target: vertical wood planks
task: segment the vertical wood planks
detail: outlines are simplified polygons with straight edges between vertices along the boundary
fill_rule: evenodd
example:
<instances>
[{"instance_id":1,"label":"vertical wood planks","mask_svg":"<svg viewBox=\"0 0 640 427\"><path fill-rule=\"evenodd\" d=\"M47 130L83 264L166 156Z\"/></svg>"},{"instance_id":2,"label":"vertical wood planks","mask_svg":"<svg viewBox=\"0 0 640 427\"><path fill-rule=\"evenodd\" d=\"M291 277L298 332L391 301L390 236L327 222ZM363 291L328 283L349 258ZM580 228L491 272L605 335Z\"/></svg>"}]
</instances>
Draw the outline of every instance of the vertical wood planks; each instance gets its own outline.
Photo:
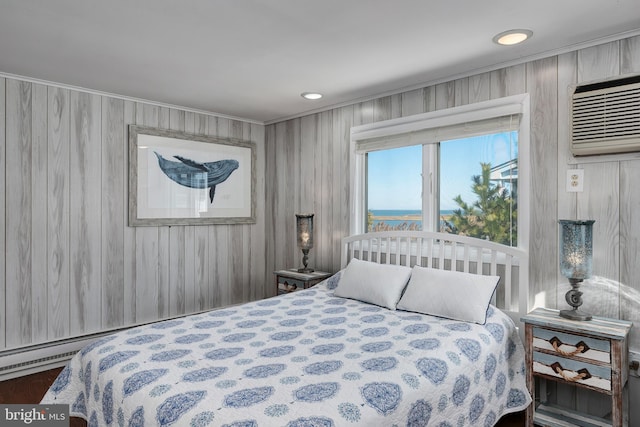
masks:
<instances>
[{"instance_id":1,"label":"vertical wood planks","mask_svg":"<svg viewBox=\"0 0 640 427\"><path fill-rule=\"evenodd\" d=\"M232 248L230 244L231 239L230 226L226 225L208 226L209 252L208 264L210 281L209 283L207 307L220 306L228 305L232 303L233 286L237 284L232 281L228 270L229 262L232 257L229 253ZM215 136L228 137L230 130L230 120L212 117L208 117L208 135Z\"/></svg>"},{"instance_id":2,"label":"vertical wood planks","mask_svg":"<svg viewBox=\"0 0 640 427\"><path fill-rule=\"evenodd\" d=\"M256 197L256 224L252 225L249 238L251 243L248 258L250 277L250 292L249 299L253 300L265 298L271 295L271 290L272 286L268 286L271 282L271 272L265 255L267 234L265 229L266 211L266 142L265 127L261 125L251 124L250 131L251 139L256 145Z\"/></svg>"},{"instance_id":3,"label":"vertical wood planks","mask_svg":"<svg viewBox=\"0 0 640 427\"><path fill-rule=\"evenodd\" d=\"M482 73L469 77L469 103L485 101L491 99L491 73Z\"/></svg>"},{"instance_id":4,"label":"vertical wood planks","mask_svg":"<svg viewBox=\"0 0 640 427\"><path fill-rule=\"evenodd\" d=\"M278 164L278 174L282 177L284 184L282 195L279 200L280 206L280 217L286 232L282 234L282 240L279 247L282 251L282 255L289 259L293 256L296 261L293 266L301 267L300 252L296 245L295 234L289 234L295 232L296 222L295 213L303 213L310 212L313 207L308 205L310 201L306 192L313 188L303 181L308 174L303 175L300 170L305 155L302 153L301 138L304 118L287 121L285 129L285 138ZM310 257L311 262L315 259Z\"/></svg>"},{"instance_id":5,"label":"vertical wood planks","mask_svg":"<svg viewBox=\"0 0 640 427\"><path fill-rule=\"evenodd\" d=\"M125 262L123 250L124 244L124 231L125 223L122 213L126 208L125 200L122 196L127 167L126 158L122 149L123 142L124 116L124 102L113 98L103 97L102 102L102 193L101 201L102 221L101 231L102 253L102 326L107 328L114 327L124 324L124 266Z\"/></svg>"},{"instance_id":6,"label":"vertical wood planks","mask_svg":"<svg viewBox=\"0 0 640 427\"><path fill-rule=\"evenodd\" d=\"M621 318L632 321L636 326L630 330L630 339L632 343L640 344L640 311L638 307L640 303L640 285L637 279L640 275L640 265L637 261L637 257L640 252L640 237L637 232L640 228L640 197L637 197L637 184L640 180L640 160L621 161L620 170L620 284L619 288L620 296L620 314Z\"/></svg>"},{"instance_id":7,"label":"vertical wood planks","mask_svg":"<svg viewBox=\"0 0 640 427\"><path fill-rule=\"evenodd\" d=\"M618 318L620 308L618 282L620 277L619 270L619 211L620 207L619 190L619 162L608 162L604 163L584 163L585 176L584 191L577 194L577 217L581 219L596 219L593 230L594 276L600 276L607 279L608 285L604 290L601 285L595 284L593 290L599 293L597 298L590 300L587 296L593 281L586 281L584 285L585 293L585 310L591 310L594 314ZM577 51L577 74L578 84L619 75L619 42L612 42Z\"/></svg>"},{"instance_id":8,"label":"vertical wood planks","mask_svg":"<svg viewBox=\"0 0 640 427\"><path fill-rule=\"evenodd\" d=\"M531 128L530 149L531 157L530 222L530 287L529 291L530 299L538 298L541 304L553 305L555 297L549 295L549 289L555 288L558 258L557 241L557 176L557 119L557 58L552 57L527 64L527 91L530 95Z\"/></svg>"},{"instance_id":9,"label":"vertical wood planks","mask_svg":"<svg viewBox=\"0 0 640 427\"><path fill-rule=\"evenodd\" d=\"M135 227L136 239L135 251L136 263L136 323L157 319L160 299L159 290L160 285L159 276L159 252L158 227ZM137 103L135 122L142 125L154 127L159 127L159 107Z\"/></svg>"},{"instance_id":10,"label":"vertical wood planks","mask_svg":"<svg viewBox=\"0 0 640 427\"><path fill-rule=\"evenodd\" d=\"M6 236L5 232L6 228L6 197L0 197L0 307L6 314L6 263ZM0 188L5 190L6 196L6 183L5 179L6 163L6 143L5 139L6 131L6 80L0 77ZM6 320L4 315L0 314L0 350L6 347L5 335L6 325Z\"/></svg>"},{"instance_id":11,"label":"vertical wood planks","mask_svg":"<svg viewBox=\"0 0 640 427\"><path fill-rule=\"evenodd\" d=\"M577 218L577 193L570 193L566 191L566 178L568 170L577 167L569 164L573 157L570 151L569 142L569 87L577 82L577 52L571 52L558 56L558 149L557 188L558 196L557 219L570 219ZM562 307L565 302L564 296L567 290L566 286L567 280L561 274L558 263L556 263L556 283L563 286L556 286L555 294L550 288L548 300L551 306Z\"/></svg>"},{"instance_id":12,"label":"vertical wood planks","mask_svg":"<svg viewBox=\"0 0 640 427\"><path fill-rule=\"evenodd\" d=\"M17 80L0 78L0 183L5 195L0 200L0 307L0 349L9 348L153 320L265 296L270 276L266 276L264 221L258 216L258 224L233 227L204 227L128 227L128 124L136 124L254 140L258 148L258 215L265 216L265 167L264 127L215 117Z\"/></svg>"},{"instance_id":13,"label":"vertical wood planks","mask_svg":"<svg viewBox=\"0 0 640 427\"><path fill-rule=\"evenodd\" d=\"M169 279L169 226L162 226L157 228L158 236L158 256L157 260L158 280L158 297L156 318L162 319L169 316L169 290L170 286ZM158 127L162 129L169 129L169 109L164 107L158 107Z\"/></svg>"},{"instance_id":14,"label":"vertical wood planks","mask_svg":"<svg viewBox=\"0 0 640 427\"><path fill-rule=\"evenodd\" d=\"M424 89L417 89L411 91L405 92L401 94L401 115L402 117L416 114L425 113Z\"/></svg>"},{"instance_id":15,"label":"vertical wood planks","mask_svg":"<svg viewBox=\"0 0 640 427\"><path fill-rule=\"evenodd\" d=\"M349 233L349 127L391 118L447 108L474 102L525 93L530 94L531 170L532 186L531 193L530 290L531 302L555 308L564 307L565 278L560 276L558 265L558 218L578 218L592 211L594 215L606 217L605 236L596 236L603 245L595 259L608 267L598 272L609 280L622 282L621 290L612 292L620 301L620 314L613 312L614 301L607 302L609 315L616 317L638 307L638 303L624 294L624 286L630 282L632 292L638 292L637 285L631 282L632 272L618 271L618 258L623 266L625 262L622 246L615 241L624 235L629 246L640 232L635 220L623 225L624 209L631 215L627 204L635 204L640 197L626 188L623 179L636 179L633 170L635 162L617 170L619 161L607 160L599 163L572 158L569 149L568 85L640 72L640 35L630 38L492 71L343 107L266 127L267 206L274 206L273 217L267 211L267 230L274 238L267 237L267 253L274 250L278 253L267 259L273 269L300 262L294 240L295 229L282 218L287 204L282 199L299 200L301 208L309 192L322 193L313 197L314 206L324 212L325 195L330 192L334 201L340 200L345 209L335 213L331 224L322 222L323 234L332 233L331 247L314 248L322 262L333 252L333 259L339 260L339 238ZM576 167L585 169L585 176L593 175L583 194L568 194L565 190L566 170ZM314 185L309 184L304 171L274 171L287 166L294 168L316 168ZM326 140L324 119L329 112L332 116L331 138ZM640 338L631 335L632 348L640 346ZM294 147L297 157L287 157L286 149ZM312 163L303 158L310 151L316 157ZM614 229L620 204L620 230ZM319 178L331 174L333 185ZM327 153L332 153L333 164L326 164ZM620 189L613 179L620 173ZM338 145L341 154L336 158Z\"/></svg>"},{"instance_id":16,"label":"vertical wood planks","mask_svg":"<svg viewBox=\"0 0 640 427\"><path fill-rule=\"evenodd\" d=\"M253 284L250 261L251 247L252 243L251 236L253 225L243 224L237 227L242 231L241 242L242 246L241 250L242 256L240 265L241 269L240 279L242 284L241 289L241 301L245 302L253 300L250 296L256 291L252 289ZM250 124L234 120L232 123L232 135L239 135L239 139L252 141ZM257 183L254 181L254 191L257 191ZM256 206L257 202L258 194L265 194L263 193L256 193ZM232 270L232 275L235 275L235 270ZM257 168L257 164L254 166Z\"/></svg>"},{"instance_id":17,"label":"vertical wood planks","mask_svg":"<svg viewBox=\"0 0 640 427\"><path fill-rule=\"evenodd\" d=\"M224 270L228 272L227 279L230 303L237 304L245 301L245 296L248 292L244 289L248 284L248 278L246 274L246 268L245 261L246 257L245 246L245 237L247 225L235 225L233 226L226 226L228 230L227 248L230 249ZM227 124L226 136L239 139L243 139L243 129L241 123L235 120L226 120ZM222 282L217 286L224 286Z\"/></svg>"},{"instance_id":18,"label":"vertical wood planks","mask_svg":"<svg viewBox=\"0 0 640 427\"><path fill-rule=\"evenodd\" d=\"M340 269L340 251L331 248L338 248L340 244L340 239L349 233L350 212L349 205L350 184L349 179L350 174L349 169L350 128L353 121L353 106L341 108L333 111L333 121L332 132L329 143L333 145L333 154L332 161L334 168L334 185L336 186L332 200L329 201L333 207L332 231L330 230L332 241L331 247L329 249L333 255L329 271L336 272Z\"/></svg>"},{"instance_id":19,"label":"vertical wood planks","mask_svg":"<svg viewBox=\"0 0 640 427\"><path fill-rule=\"evenodd\" d=\"M239 224L230 227L230 243L233 247L232 252L232 257L227 265L231 284L231 300L235 303L239 303L248 301L250 281L248 257L250 241L250 226L246 224ZM246 129L242 122L235 120L229 120L229 136L236 139L245 140L250 140L251 137L248 126Z\"/></svg>"},{"instance_id":20,"label":"vertical wood planks","mask_svg":"<svg viewBox=\"0 0 640 427\"><path fill-rule=\"evenodd\" d=\"M47 216L42 213L47 201L47 87L39 84L32 84L32 95L32 176L30 196L32 200L31 224L32 230L31 236L32 276L31 292L32 300L31 310L32 314L32 321L31 342L41 342L46 340L47 334L47 245L40 242L47 236Z\"/></svg>"},{"instance_id":21,"label":"vertical wood planks","mask_svg":"<svg viewBox=\"0 0 640 427\"><path fill-rule=\"evenodd\" d=\"M128 226L128 176L129 164L128 149L129 145L128 140L128 125L135 124L136 110L137 104L132 101L124 101L124 127L121 131L122 135L121 151L123 159L125 159L122 192L124 196L124 205L121 213L123 220L124 227L123 234L123 250L124 262L123 275L124 273L123 308L124 324L134 324L136 320L136 307L137 281L136 274L137 270L136 251L136 228Z\"/></svg>"},{"instance_id":22,"label":"vertical wood planks","mask_svg":"<svg viewBox=\"0 0 640 427\"><path fill-rule=\"evenodd\" d=\"M186 285L186 274L188 266L186 256L186 226L171 226L168 231L169 233L169 260L168 264L169 272L169 315L173 316L185 313ZM169 129L179 131L185 131L185 112L179 110L171 109L169 113Z\"/></svg>"},{"instance_id":23,"label":"vertical wood planks","mask_svg":"<svg viewBox=\"0 0 640 427\"><path fill-rule=\"evenodd\" d=\"M32 268L31 243L32 230L31 225L32 200L30 196L32 184L32 141L31 132L32 110L32 85L26 82L6 80L6 158L11 160L6 162L6 219L6 302L6 344L8 348L30 343L32 330L31 305Z\"/></svg>"},{"instance_id":24,"label":"vertical wood planks","mask_svg":"<svg viewBox=\"0 0 640 427\"><path fill-rule=\"evenodd\" d=\"M495 99L524 93L526 92L526 64L520 64L490 72L490 87L491 99Z\"/></svg>"},{"instance_id":25,"label":"vertical wood planks","mask_svg":"<svg viewBox=\"0 0 640 427\"><path fill-rule=\"evenodd\" d=\"M48 227L47 231L48 297L48 322L47 326L48 338L59 338L69 335L70 249L69 234L70 160L69 144L70 132L70 96L68 90L56 88L49 88L48 99L48 122L47 201L47 215Z\"/></svg>"},{"instance_id":26,"label":"vertical wood planks","mask_svg":"<svg viewBox=\"0 0 640 427\"><path fill-rule=\"evenodd\" d=\"M71 92L70 127L70 256L70 333L74 335L99 330L101 326L101 315L102 305L100 288L101 270L101 208L102 204L101 185L101 100L99 96L78 92Z\"/></svg>"},{"instance_id":27,"label":"vertical wood planks","mask_svg":"<svg viewBox=\"0 0 640 427\"><path fill-rule=\"evenodd\" d=\"M640 73L640 36L625 39L620 41L620 54L621 58L620 67L620 73L624 75L625 74Z\"/></svg>"},{"instance_id":28,"label":"vertical wood planks","mask_svg":"<svg viewBox=\"0 0 640 427\"><path fill-rule=\"evenodd\" d=\"M314 213L314 245L319 236L318 230L315 230L315 225L318 221L319 217L317 210L316 212L315 198L321 190L321 180L316 181L315 171L316 167L316 163L321 160L316 158L316 147L320 144L318 130L319 114L316 114L308 116L302 117L300 121L300 141L297 145L297 150L299 153L299 162L289 163L292 169L297 167L299 176L298 185L294 187L295 181L290 181L291 189L287 191L287 195L299 195L299 204L296 208L297 210L288 215L288 218L295 236L295 213ZM309 258L310 265L315 265L319 256L319 249L316 247L310 251ZM291 242L295 247L295 239ZM322 147L326 150L328 147Z\"/></svg>"},{"instance_id":29,"label":"vertical wood planks","mask_svg":"<svg viewBox=\"0 0 640 427\"><path fill-rule=\"evenodd\" d=\"M583 49L577 52L578 58L578 65L577 74L579 83L587 83L596 80L604 79L618 75L620 70L619 51L619 42L616 41Z\"/></svg>"},{"instance_id":30,"label":"vertical wood planks","mask_svg":"<svg viewBox=\"0 0 640 427\"><path fill-rule=\"evenodd\" d=\"M0 349L92 331L235 302L273 294L271 270L300 264L300 252L295 246L295 214L298 209L314 211L318 214L318 246L312 250L313 262L332 271L339 267L339 239L349 231L349 132L350 126L526 92L531 94L532 175L531 294L544 294L543 303L551 307L564 304L556 299L558 285L557 260L557 217L598 215L596 227L605 227L594 239L598 275L621 284L606 299L600 314L628 317L638 308L635 268L631 256L640 228L634 213L639 197L632 191L638 165L635 161L588 163L573 159L568 154L567 84L640 72L640 36L349 106L264 127L193 113L0 78L0 185L6 193L0 204L0 274L7 280L0 286L0 306L7 308L0 320ZM258 223L254 226L132 228L127 226L127 125L135 123L213 135L230 135L252 140L258 144ZM586 192L566 197L562 190L567 164L570 160L585 170ZM632 333L631 346L638 349L640 336ZM219 251L229 248L227 256Z\"/></svg>"},{"instance_id":31,"label":"vertical wood planks","mask_svg":"<svg viewBox=\"0 0 640 427\"><path fill-rule=\"evenodd\" d=\"M268 277L272 276L272 271L276 269L275 266L280 265L277 255L277 242L276 240L278 233L282 234L282 229L279 229L276 224L277 216L276 208L281 186L277 174L276 155L278 142L277 133L283 128L283 124L269 126L265 128L265 157L264 155L265 162L264 166L265 170L265 181L270 183L268 190L265 184L265 222L264 226L265 246L265 273ZM271 296L275 295L275 289L269 293L267 290L267 295Z\"/></svg>"},{"instance_id":32,"label":"vertical wood planks","mask_svg":"<svg viewBox=\"0 0 640 427\"><path fill-rule=\"evenodd\" d=\"M197 307L196 290L196 258L195 253L196 231L198 227L193 226L189 227L185 227L184 232L185 247L184 248L185 267L184 280L184 313L188 313L196 311ZM189 133L195 133L195 113L190 112L186 112L184 116L184 130Z\"/></svg>"},{"instance_id":33,"label":"vertical wood planks","mask_svg":"<svg viewBox=\"0 0 640 427\"><path fill-rule=\"evenodd\" d=\"M580 288L584 293L584 310L600 316L618 318L619 314L619 225L620 206L619 191L619 165L617 161L612 163L595 163L585 164L584 184L585 192L578 193L577 215L578 219L592 219L596 221L593 227L593 276L604 278L605 284L599 281L594 283L592 279L587 279ZM592 299L589 295L598 296Z\"/></svg>"},{"instance_id":34,"label":"vertical wood planks","mask_svg":"<svg viewBox=\"0 0 640 427\"><path fill-rule=\"evenodd\" d=\"M333 188L335 187L334 176L334 166L330 159L332 159L334 147L330 142L331 129L332 123L332 115L330 111L326 111L319 114L318 127L317 129L319 144L315 144L315 151L314 156L316 160L313 166L314 175L314 179L317 184L316 186L319 190L314 191L314 201L316 216L314 219L314 227L318 224L317 233L314 229L314 241L317 236L317 245L318 243L315 268L318 270L328 271L331 261L331 252L325 249L332 246L331 232L330 231L333 227L332 221L333 211Z\"/></svg>"},{"instance_id":35,"label":"vertical wood planks","mask_svg":"<svg viewBox=\"0 0 640 427\"><path fill-rule=\"evenodd\" d=\"M196 305L196 310L203 310L208 307L209 295L209 244L208 227L204 226L198 226L194 228L195 239L194 243L195 273L194 278ZM208 122L207 117L200 114L194 115L193 133L208 135Z\"/></svg>"}]
</instances>

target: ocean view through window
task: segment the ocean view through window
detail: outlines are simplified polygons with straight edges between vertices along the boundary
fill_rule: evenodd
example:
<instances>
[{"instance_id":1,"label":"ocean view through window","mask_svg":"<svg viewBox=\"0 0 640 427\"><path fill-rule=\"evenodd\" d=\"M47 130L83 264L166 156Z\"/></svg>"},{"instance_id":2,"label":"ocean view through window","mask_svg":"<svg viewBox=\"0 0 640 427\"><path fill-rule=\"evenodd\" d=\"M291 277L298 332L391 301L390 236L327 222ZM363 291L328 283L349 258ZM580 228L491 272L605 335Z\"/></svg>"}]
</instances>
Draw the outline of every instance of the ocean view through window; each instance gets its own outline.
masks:
<instances>
[{"instance_id":1,"label":"ocean view through window","mask_svg":"<svg viewBox=\"0 0 640 427\"><path fill-rule=\"evenodd\" d=\"M370 211L372 215L371 230L382 231L382 228L388 227L388 229L408 229L422 230L422 210L387 210L383 209L377 210L372 209ZM441 217L445 220L449 219L453 213L453 210L441 210Z\"/></svg>"},{"instance_id":2,"label":"ocean view through window","mask_svg":"<svg viewBox=\"0 0 640 427\"><path fill-rule=\"evenodd\" d=\"M366 181L367 231L408 230L433 230L482 238L513 246L517 246L518 131L510 131L444 141L434 144L417 145L367 152L366 163L367 177ZM430 222L424 212L431 210L436 212Z\"/></svg>"},{"instance_id":3,"label":"ocean view through window","mask_svg":"<svg viewBox=\"0 0 640 427\"><path fill-rule=\"evenodd\" d=\"M420 228L424 231L447 232L480 238L504 244L525 248L529 246L530 226L530 94L519 94L354 126L350 130L350 232L354 234L370 232L383 227Z\"/></svg>"}]
</instances>

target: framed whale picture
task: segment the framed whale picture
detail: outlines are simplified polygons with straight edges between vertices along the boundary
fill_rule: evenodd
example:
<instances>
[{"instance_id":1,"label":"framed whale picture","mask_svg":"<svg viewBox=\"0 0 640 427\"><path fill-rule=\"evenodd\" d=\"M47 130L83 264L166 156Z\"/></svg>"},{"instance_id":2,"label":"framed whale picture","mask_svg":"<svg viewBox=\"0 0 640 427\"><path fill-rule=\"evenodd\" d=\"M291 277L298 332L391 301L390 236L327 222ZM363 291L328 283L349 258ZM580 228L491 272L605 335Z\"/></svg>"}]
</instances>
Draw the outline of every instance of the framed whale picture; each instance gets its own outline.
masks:
<instances>
[{"instance_id":1,"label":"framed whale picture","mask_svg":"<svg viewBox=\"0 0 640 427\"><path fill-rule=\"evenodd\" d=\"M255 188L256 178L255 173L256 151L255 142L198 135L134 125L129 125L129 226L236 224L255 224Z\"/></svg>"}]
</instances>

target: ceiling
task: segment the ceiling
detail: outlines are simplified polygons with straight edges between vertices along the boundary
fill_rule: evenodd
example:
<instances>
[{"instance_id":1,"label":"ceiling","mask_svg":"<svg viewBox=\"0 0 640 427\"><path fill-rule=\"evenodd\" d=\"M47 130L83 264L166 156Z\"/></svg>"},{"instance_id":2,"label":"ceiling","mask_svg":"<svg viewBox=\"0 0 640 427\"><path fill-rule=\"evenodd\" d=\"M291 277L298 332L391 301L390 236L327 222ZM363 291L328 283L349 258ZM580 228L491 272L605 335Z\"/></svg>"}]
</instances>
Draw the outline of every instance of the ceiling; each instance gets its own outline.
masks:
<instances>
[{"instance_id":1,"label":"ceiling","mask_svg":"<svg viewBox=\"0 0 640 427\"><path fill-rule=\"evenodd\" d=\"M640 33L640 0L287 0L0 0L0 73L56 83L266 123L338 105L466 75ZM531 29L534 37L519 46L503 47L492 42L493 35L512 28ZM319 91L325 95L321 100L309 101L299 95L306 91Z\"/></svg>"}]
</instances>

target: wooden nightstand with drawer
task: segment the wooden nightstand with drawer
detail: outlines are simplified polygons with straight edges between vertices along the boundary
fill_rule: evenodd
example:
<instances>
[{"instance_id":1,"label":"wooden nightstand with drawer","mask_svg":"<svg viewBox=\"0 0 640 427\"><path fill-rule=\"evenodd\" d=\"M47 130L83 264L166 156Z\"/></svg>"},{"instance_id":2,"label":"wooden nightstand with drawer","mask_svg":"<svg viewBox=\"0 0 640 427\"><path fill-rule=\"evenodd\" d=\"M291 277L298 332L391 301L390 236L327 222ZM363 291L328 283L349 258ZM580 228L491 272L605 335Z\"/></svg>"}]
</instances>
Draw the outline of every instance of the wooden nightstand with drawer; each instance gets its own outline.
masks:
<instances>
[{"instance_id":1,"label":"wooden nightstand with drawer","mask_svg":"<svg viewBox=\"0 0 640 427\"><path fill-rule=\"evenodd\" d=\"M331 276L331 273L320 271L316 271L309 273L302 273L297 271L297 269L286 269L284 270L279 270L274 272L275 276L277 295L301 290L309 288Z\"/></svg>"},{"instance_id":2,"label":"wooden nightstand with drawer","mask_svg":"<svg viewBox=\"0 0 640 427\"><path fill-rule=\"evenodd\" d=\"M552 426L573 426L590 425L619 427L628 425L628 412L625 389L628 377L628 335L633 323L627 321L595 317L589 321L574 321L560 317L557 310L538 308L522 318L525 325L525 337L527 381L534 402L527 410L527 426L535 425ZM587 389L610 396L611 400L611 419L601 419L562 407L539 402L538 406L535 397L535 378L555 381Z\"/></svg>"}]
</instances>

